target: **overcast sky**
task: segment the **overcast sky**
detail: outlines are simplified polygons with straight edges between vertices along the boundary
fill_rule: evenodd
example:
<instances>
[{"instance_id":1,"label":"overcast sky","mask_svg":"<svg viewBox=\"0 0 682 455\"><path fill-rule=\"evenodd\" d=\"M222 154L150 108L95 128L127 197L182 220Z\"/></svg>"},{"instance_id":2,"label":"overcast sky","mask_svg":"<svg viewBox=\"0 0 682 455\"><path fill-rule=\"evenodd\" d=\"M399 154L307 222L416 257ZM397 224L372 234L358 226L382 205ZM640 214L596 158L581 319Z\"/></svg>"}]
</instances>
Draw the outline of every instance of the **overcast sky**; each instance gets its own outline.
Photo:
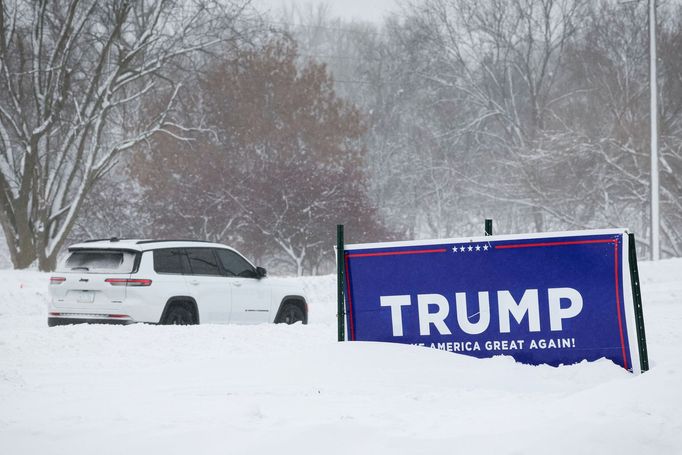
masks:
<instances>
[{"instance_id":1,"label":"overcast sky","mask_svg":"<svg viewBox=\"0 0 682 455\"><path fill-rule=\"evenodd\" d=\"M347 19L360 19L380 23L385 14L395 9L399 0L255 0L255 5L264 11L267 10L278 11L282 6L294 4L300 5L311 4L320 4L325 3L331 6L332 14Z\"/></svg>"}]
</instances>

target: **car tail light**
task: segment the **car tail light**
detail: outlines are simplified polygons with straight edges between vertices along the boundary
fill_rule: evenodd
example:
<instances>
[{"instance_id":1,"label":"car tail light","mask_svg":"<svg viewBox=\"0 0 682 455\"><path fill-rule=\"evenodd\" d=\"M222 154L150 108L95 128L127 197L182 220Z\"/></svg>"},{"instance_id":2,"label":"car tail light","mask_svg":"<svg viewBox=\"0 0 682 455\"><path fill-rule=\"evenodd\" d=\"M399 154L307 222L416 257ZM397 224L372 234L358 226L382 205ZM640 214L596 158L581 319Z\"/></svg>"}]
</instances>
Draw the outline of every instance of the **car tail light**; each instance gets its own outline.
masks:
<instances>
[{"instance_id":1,"label":"car tail light","mask_svg":"<svg viewBox=\"0 0 682 455\"><path fill-rule=\"evenodd\" d=\"M50 277L50 284L53 285L58 285L64 282L67 279L64 277Z\"/></svg>"},{"instance_id":2,"label":"car tail light","mask_svg":"<svg viewBox=\"0 0 682 455\"><path fill-rule=\"evenodd\" d=\"M144 286L149 286L152 284L152 280L148 279L135 279L113 278L109 278L104 281L114 286L133 286L137 287Z\"/></svg>"}]
</instances>

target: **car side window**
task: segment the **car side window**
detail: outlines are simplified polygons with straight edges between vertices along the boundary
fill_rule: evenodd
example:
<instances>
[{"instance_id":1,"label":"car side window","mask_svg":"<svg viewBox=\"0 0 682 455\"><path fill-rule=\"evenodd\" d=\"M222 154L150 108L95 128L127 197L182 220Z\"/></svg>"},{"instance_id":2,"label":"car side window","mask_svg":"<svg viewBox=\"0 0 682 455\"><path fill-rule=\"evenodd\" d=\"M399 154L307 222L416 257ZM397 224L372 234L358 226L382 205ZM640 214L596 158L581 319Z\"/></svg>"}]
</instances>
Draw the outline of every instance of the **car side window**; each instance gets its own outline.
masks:
<instances>
[{"instance_id":1,"label":"car side window","mask_svg":"<svg viewBox=\"0 0 682 455\"><path fill-rule=\"evenodd\" d=\"M158 273L171 274L184 274L183 259L184 252L182 250L172 249L161 249L153 251L154 270Z\"/></svg>"},{"instance_id":2,"label":"car side window","mask_svg":"<svg viewBox=\"0 0 682 455\"><path fill-rule=\"evenodd\" d=\"M232 251L224 249L218 249L216 252L227 275L228 276L233 276L249 278L256 278L257 276L256 272L253 266L240 255Z\"/></svg>"},{"instance_id":3,"label":"car side window","mask_svg":"<svg viewBox=\"0 0 682 455\"><path fill-rule=\"evenodd\" d=\"M187 248L186 250L191 270L193 275L199 275L220 276L221 274L220 269L212 249L208 248Z\"/></svg>"}]
</instances>

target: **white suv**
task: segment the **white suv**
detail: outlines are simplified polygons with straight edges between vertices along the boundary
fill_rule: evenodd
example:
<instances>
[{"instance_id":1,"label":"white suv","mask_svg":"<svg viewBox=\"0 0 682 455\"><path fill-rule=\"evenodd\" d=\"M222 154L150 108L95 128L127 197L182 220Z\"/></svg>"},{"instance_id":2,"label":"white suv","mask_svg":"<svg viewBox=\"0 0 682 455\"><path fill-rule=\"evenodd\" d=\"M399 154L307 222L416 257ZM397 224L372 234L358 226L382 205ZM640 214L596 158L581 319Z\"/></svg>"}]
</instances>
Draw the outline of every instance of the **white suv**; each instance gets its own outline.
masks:
<instances>
[{"instance_id":1,"label":"white suv","mask_svg":"<svg viewBox=\"0 0 682 455\"><path fill-rule=\"evenodd\" d=\"M98 323L129 323L138 322L170 324L226 323L254 324L268 322L283 323L308 322L308 306L302 290L267 279L265 268L256 267L235 250L220 244L195 241L160 240L97 240L74 245L69 248L69 253L50 280L49 291L48 326L83 322Z\"/></svg>"}]
</instances>

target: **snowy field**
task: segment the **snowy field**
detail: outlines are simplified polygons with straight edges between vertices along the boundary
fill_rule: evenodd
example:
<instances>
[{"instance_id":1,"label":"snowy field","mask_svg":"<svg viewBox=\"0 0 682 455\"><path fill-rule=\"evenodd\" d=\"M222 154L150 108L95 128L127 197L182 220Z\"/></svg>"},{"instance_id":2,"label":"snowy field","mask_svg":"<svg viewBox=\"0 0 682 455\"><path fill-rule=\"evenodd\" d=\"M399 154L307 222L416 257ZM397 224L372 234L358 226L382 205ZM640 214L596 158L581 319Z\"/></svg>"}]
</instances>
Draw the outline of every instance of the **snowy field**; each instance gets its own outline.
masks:
<instances>
[{"instance_id":1,"label":"snowy field","mask_svg":"<svg viewBox=\"0 0 682 455\"><path fill-rule=\"evenodd\" d=\"M491 453L498 454L682 454L682 259L640 264L651 371L637 377L606 361L558 368L524 366L502 357L482 360L424 348L401 345L335 342L335 280L332 276L302 279L311 296L309 326L86 326L46 327L46 275L35 272L0 271L0 454L351 454Z\"/></svg>"}]
</instances>

